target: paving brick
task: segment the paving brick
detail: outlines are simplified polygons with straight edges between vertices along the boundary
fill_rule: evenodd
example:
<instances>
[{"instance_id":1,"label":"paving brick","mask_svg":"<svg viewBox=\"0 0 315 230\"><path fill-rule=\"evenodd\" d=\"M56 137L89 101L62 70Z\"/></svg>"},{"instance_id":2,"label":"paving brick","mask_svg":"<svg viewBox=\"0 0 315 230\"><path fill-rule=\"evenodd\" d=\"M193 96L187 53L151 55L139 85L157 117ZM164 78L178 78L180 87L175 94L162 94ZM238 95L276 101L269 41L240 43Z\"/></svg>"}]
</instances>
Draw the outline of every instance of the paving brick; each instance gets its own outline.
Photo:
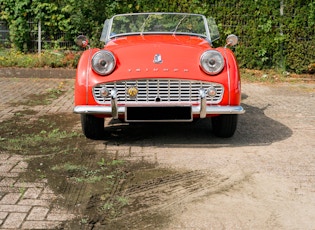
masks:
<instances>
[{"instance_id":1,"label":"paving brick","mask_svg":"<svg viewBox=\"0 0 315 230\"><path fill-rule=\"evenodd\" d=\"M49 208L41 207L33 207L30 213L27 218L27 220L45 220L46 216L49 211Z\"/></svg>"},{"instance_id":2,"label":"paving brick","mask_svg":"<svg viewBox=\"0 0 315 230\"><path fill-rule=\"evenodd\" d=\"M38 198L41 193L43 189L44 188L28 188L25 192L23 196L23 198L28 199L34 199Z\"/></svg>"},{"instance_id":3,"label":"paving brick","mask_svg":"<svg viewBox=\"0 0 315 230\"><path fill-rule=\"evenodd\" d=\"M5 187L6 186L12 186L16 183L16 179L10 178L5 178L1 180L0 185L1 186Z\"/></svg>"},{"instance_id":4,"label":"paving brick","mask_svg":"<svg viewBox=\"0 0 315 230\"><path fill-rule=\"evenodd\" d=\"M54 194L53 190L47 186L48 187L45 187L42 193L45 194Z\"/></svg>"},{"instance_id":5,"label":"paving brick","mask_svg":"<svg viewBox=\"0 0 315 230\"><path fill-rule=\"evenodd\" d=\"M0 204L7 204L12 205L17 203L21 196L21 194L19 193L10 193L6 194L0 201Z\"/></svg>"},{"instance_id":6,"label":"paving brick","mask_svg":"<svg viewBox=\"0 0 315 230\"><path fill-rule=\"evenodd\" d=\"M8 214L8 212L0 212L0 219L2 220L6 218Z\"/></svg>"},{"instance_id":7,"label":"paving brick","mask_svg":"<svg viewBox=\"0 0 315 230\"><path fill-rule=\"evenodd\" d=\"M57 198L57 196L55 194L51 193L43 193L40 197L40 199L47 200L52 200Z\"/></svg>"},{"instance_id":8,"label":"paving brick","mask_svg":"<svg viewBox=\"0 0 315 230\"><path fill-rule=\"evenodd\" d=\"M23 156L17 155L11 155L11 157L7 159L7 163L11 163L12 165L12 163L15 164L20 161L24 159ZM17 109L15 110L18 111L19 111L23 108L19 108Z\"/></svg>"},{"instance_id":9,"label":"paving brick","mask_svg":"<svg viewBox=\"0 0 315 230\"><path fill-rule=\"evenodd\" d=\"M63 223L59 221L25 221L22 226L21 229L55 229L60 225Z\"/></svg>"},{"instance_id":10,"label":"paving brick","mask_svg":"<svg viewBox=\"0 0 315 230\"><path fill-rule=\"evenodd\" d=\"M25 172L28 166L28 163L23 161L21 161L13 168L12 169L10 172L19 172L17 173Z\"/></svg>"},{"instance_id":11,"label":"paving brick","mask_svg":"<svg viewBox=\"0 0 315 230\"><path fill-rule=\"evenodd\" d=\"M66 221L74 218L76 216L72 214L63 213L65 214L49 213L47 216L47 220L60 221Z\"/></svg>"},{"instance_id":12,"label":"paving brick","mask_svg":"<svg viewBox=\"0 0 315 230\"><path fill-rule=\"evenodd\" d=\"M33 207L32 206L22 205L0 205L0 212L22 212L20 213L25 212L25 213L30 211L29 210Z\"/></svg>"},{"instance_id":13,"label":"paving brick","mask_svg":"<svg viewBox=\"0 0 315 230\"><path fill-rule=\"evenodd\" d=\"M7 193L11 192L14 193L18 193L19 192L19 188L12 186L8 186L4 187L0 187L0 192Z\"/></svg>"},{"instance_id":14,"label":"paving brick","mask_svg":"<svg viewBox=\"0 0 315 230\"><path fill-rule=\"evenodd\" d=\"M37 206L48 207L51 200L37 199L21 199L18 204L20 205L33 206Z\"/></svg>"},{"instance_id":15,"label":"paving brick","mask_svg":"<svg viewBox=\"0 0 315 230\"><path fill-rule=\"evenodd\" d=\"M0 166L0 172L10 172L10 170L16 165L14 164L3 164L1 165Z\"/></svg>"},{"instance_id":16,"label":"paving brick","mask_svg":"<svg viewBox=\"0 0 315 230\"><path fill-rule=\"evenodd\" d=\"M2 228L15 229L19 228L22 224L22 223L26 216L26 213L10 213L6 220L4 222L2 226Z\"/></svg>"},{"instance_id":17,"label":"paving brick","mask_svg":"<svg viewBox=\"0 0 315 230\"><path fill-rule=\"evenodd\" d=\"M45 183L37 182L33 183L27 182L17 182L13 185L16 187L29 188L41 188L45 187Z\"/></svg>"},{"instance_id":18,"label":"paving brick","mask_svg":"<svg viewBox=\"0 0 315 230\"><path fill-rule=\"evenodd\" d=\"M3 162L7 160L11 155L9 154L1 153L0 156L0 162Z\"/></svg>"},{"instance_id":19,"label":"paving brick","mask_svg":"<svg viewBox=\"0 0 315 230\"><path fill-rule=\"evenodd\" d=\"M49 212L46 219L48 220L63 221L64 221L72 219L76 216L70 213L68 213L68 211L59 207L56 207L50 211L50 214Z\"/></svg>"},{"instance_id":20,"label":"paving brick","mask_svg":"<svg viewBox=\"0 0 315 230\"><path fill-rule=\"evenodd\" d=\"M18 177L19 173L17 172L0 172L0 177L12 177L10 178Z\"/></svg>"},{"instance_id":21,"label":"paving brick","mask_svg":"<svg viewBox=\"0 0 315 230\"><path fill-rule=\"evenodd\" d=\"M143 147L141 146L132 146L130 150L131 154L138 154L143 152Z\"/></svg>"}]
</instances>

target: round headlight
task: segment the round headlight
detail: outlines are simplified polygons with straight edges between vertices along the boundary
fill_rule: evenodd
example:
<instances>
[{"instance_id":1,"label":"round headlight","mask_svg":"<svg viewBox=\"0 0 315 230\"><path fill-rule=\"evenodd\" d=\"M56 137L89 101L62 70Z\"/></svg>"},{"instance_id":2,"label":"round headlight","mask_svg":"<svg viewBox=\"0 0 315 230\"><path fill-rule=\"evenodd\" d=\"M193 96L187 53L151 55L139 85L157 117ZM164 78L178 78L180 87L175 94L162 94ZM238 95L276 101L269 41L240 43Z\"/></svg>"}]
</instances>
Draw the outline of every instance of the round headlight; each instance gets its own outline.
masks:
<instances>
[{"instance_id":1,"label":"round headlight","mask_svg":"<svg viewBox=\"0 0 315 230\"><path fill-rule=\"evenodd\" d=\"M114 56L111 52L104 50L102 50L95 53L92 58L92 67L95 72L101 75L106 75L110 74L114 70L116 65L116 61Z\"/></svg>"},{"instance_id":2,"label":"round headlight","mask_svg":"<svg viewBox=\"0 0 315 230\"><path fill-rule=\"evenodd\" d=\"M224 59L221 53L215 50L207 50L209 51L205 51L201 56L200 61L200 65L203 71L208 74L211 75L215 75L219 73L223 70L224 66Z\"/></svg>"}]
</instances>

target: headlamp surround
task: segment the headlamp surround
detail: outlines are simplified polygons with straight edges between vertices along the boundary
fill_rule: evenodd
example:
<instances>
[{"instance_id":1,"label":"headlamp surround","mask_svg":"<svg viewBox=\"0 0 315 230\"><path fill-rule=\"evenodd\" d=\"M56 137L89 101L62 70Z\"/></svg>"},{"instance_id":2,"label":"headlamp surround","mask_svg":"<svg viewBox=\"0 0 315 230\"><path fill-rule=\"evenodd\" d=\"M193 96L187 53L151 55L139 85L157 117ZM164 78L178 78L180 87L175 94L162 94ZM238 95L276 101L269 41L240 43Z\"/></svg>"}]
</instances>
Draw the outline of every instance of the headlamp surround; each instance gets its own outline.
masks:
<instances>
[{"instance_id":1,"label":"headlamp surround","mask_svg":"<svg viewBox=\"0 0 315 230\"><path fill-rule=\"evenodd\" d=\"M105 76L106 75L108 75L113 72L116 66L116 60L113 54L109 51L104 50L100 50L93 55L92 60L92 68L97 74Z\"/></svg>"},{"instance_id":2,"label":"headlamp surround","mask_svg":"<svg viewBox=\"0 0 315 230\"><path fill-rule=\"evenodd\" d=\"M224 66L224 59L222 55L219 51L213 50L207 50L201 55L200 60L200 65L203 71L208 74L211 75L215 75L219 73L223 70Z\"/></svg>"}]
</instances>

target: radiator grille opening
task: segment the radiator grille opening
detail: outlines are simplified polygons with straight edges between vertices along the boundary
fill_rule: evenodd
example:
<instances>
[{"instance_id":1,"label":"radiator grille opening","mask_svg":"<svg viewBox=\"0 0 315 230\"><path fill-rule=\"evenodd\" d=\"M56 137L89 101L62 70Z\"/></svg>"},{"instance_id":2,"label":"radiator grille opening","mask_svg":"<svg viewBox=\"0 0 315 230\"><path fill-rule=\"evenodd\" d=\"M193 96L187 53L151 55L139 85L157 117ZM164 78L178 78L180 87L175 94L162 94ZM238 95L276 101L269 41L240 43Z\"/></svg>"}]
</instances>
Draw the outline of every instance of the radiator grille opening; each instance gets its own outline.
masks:
<instances>
[{"instance_id":1,"label":"radiator grille opening","mask_svg":"<svg viewBox=\"0 0 315 230\"><path fill-rule=\"evenodd\" d=\"M139 80L131 80L112 82L97 85L93 89L93 96L97 103L102 104L110 103L110 97L106 98L102 97L101 92L101 88L106 87L109 91L116 88L117 92L117 101L122 103L135 102L142 103L151 102L155 102L158 97L160 102L196 102L200 101L200 97L199 92L200 89L206 89L212 86L216 89L217 93L215 97L206 96L207 103L213 104L217 104L221 102L224 93L224 89L223 85L217 83L198 81L194 81L175 79L141 79ZM133 86L138 88L138 95L135 97L129 97L127 93L127 89Z\"/></svg>"}]
</instances>

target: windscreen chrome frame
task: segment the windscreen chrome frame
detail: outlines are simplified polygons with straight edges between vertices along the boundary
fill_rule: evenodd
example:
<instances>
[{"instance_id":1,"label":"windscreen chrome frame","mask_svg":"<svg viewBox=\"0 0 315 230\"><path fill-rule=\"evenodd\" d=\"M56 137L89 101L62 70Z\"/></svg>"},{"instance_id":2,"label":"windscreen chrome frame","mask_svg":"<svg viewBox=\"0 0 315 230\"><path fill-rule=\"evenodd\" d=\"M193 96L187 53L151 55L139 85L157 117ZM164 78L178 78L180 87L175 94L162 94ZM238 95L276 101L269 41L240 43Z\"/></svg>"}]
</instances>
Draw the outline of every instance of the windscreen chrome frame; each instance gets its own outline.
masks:
<instances>
[{"instance_id":1,"label":"windscreen chrome frame","mask_svg":"<svg viewBox=\"0 0 315 230\"><path fill-rule=\"evenodd\" d=\"M158 12L156 13L150 12L152 13L136 13L120 14L116 15L109 19L105 20L100 40L106 44L109 41L118 37L124 36L139 35L155 35L160 34L173 35L180 35L195 36L202 37L209 41L211 44L214 40L211 39L211 35L210 32L207 18L203 15L199 14L181 13L162 13ZM168 32L170 33L162 32L146 32L142 33L141 31L137 32L129 33L116 34L111 36L110 32L111 30L114 18L119 16L140 15L150 15L150 14L154 15L163 14L167 14L172 15L170 14L177 15L188 15L193 16L193 15L197 16L202 17L204 23L206 35L205 34L189 33L180 33ZM217 37L215 40L218 39Z\"/></svg>"}]
</instances>

